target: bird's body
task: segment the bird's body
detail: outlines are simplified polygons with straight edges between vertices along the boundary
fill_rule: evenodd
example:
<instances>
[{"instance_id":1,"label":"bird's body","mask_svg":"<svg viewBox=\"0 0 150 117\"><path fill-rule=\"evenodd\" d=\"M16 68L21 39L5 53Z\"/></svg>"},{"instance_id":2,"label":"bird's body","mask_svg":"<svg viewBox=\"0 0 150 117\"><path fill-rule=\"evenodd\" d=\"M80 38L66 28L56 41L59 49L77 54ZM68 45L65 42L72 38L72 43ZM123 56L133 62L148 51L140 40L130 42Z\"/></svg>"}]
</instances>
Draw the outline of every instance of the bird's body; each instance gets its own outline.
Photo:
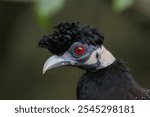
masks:
<instances>
[{"instance_id":1,"label":"bird's body","mask_svg":"<svg viewBox=\"0 0 150 117\"><path fill-rule=\"evenodd\" d=\"M84 100L90 99L91 100L95 100L93 99L100 100L117 100L139 99L150 99L150 91L147 90L142 88L136 83L131 74L130 71L126 65L120 60L116 60L113 64L105 68L98 71L94 72L87 71L80 79L78 83L77 90L77 99Z\"/></svg>"},{"instance_id":2,"label":"bird's body","mask_svg":"<svg viewBox=\"0 0 150 117\"><path fill-rule=\"evenodd\" d=\"M135 81L131 74L129 69L125 64L125 63L116 58L103 46L104 38L103 34L93 27L80 25L79 23L60 23L59 25L55 27L56 30L51 34L44 36L42 40L40 40L39 45L48 49L54 55L47 60L44 65L43 69L43 73L50 69L59 67L64 66L73 66L86 70L86 72L80 79L77 86L77 99L91 100L96 99L116 100L119 99L125 100L126 99L150 99L150 91L149 89L145 89L139 86Z\"/></svg>"}]
</instances>

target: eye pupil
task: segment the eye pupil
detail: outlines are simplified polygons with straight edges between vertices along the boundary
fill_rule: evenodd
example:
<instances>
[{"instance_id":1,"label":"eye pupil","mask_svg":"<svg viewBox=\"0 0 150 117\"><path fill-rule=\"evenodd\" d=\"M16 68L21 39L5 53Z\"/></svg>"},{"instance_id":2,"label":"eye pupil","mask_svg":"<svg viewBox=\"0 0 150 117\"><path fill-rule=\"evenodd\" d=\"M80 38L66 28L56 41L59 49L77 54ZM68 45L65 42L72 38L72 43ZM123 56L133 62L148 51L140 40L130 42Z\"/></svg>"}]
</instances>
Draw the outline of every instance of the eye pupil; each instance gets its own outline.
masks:
<instances>
[{"instance_id":1,"label":"eye pupil","mask_svg":"<svg viewBox=\"0 0 150 117\"><path fill-rule=\"evenodd\" d=\"M75 48L75 53L78 55L80 55L84 53L84 48L80 46Z\"/></svg>"}]
</instances>

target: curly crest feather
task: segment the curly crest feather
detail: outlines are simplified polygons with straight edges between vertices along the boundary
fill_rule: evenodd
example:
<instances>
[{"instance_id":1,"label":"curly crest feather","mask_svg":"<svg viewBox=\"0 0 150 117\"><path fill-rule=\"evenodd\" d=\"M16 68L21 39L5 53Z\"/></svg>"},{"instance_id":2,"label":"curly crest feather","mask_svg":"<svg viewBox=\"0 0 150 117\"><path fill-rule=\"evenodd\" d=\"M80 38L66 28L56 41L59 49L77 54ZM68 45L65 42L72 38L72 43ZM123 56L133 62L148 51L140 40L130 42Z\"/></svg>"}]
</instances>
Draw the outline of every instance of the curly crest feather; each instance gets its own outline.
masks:
<instances>
[{"instance_id":1,"label":"curly crest feather","mask_svg":"<svg viewBox=\"0 0 150 117\"><path fill-rule=\"evenodd\" d=\"M95 45L99 45L103 44L104 40L104 38L103 34L96 29L92 27L88 26L83 26L79 22L75 23L61 23L53 28L55 29L53 33L43 36L44 37L40 40L39 45L41 47L47 48L52 54L60 55L62 54L69 49L69 48L73 43L78 41L84 43Z\"/></svg>"}]
</instances>

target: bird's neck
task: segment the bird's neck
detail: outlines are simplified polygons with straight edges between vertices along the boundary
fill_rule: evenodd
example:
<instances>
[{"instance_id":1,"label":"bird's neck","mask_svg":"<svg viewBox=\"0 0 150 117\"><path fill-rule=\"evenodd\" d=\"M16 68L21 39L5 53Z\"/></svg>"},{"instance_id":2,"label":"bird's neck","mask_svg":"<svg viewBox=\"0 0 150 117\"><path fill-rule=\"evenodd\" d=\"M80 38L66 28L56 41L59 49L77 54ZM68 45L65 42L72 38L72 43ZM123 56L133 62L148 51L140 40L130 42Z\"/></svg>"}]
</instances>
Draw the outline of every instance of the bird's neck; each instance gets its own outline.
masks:
<instances>
[{"instance_id":1,"label":"bird's neck","mask_svg":"<svg viewBox=\"0 0 150 117\"><path fill-rule=\"evenodd\" d=\"M100 70L96 72L89 72L87 71L80 80L78 84L78 99L136 99L136 97L141 97L139 96L143 93L141 88L135 81L130 73L128 68L123 63L118 60L115 61L115 62L108 67Z\"/></svg>"}]
</instances>

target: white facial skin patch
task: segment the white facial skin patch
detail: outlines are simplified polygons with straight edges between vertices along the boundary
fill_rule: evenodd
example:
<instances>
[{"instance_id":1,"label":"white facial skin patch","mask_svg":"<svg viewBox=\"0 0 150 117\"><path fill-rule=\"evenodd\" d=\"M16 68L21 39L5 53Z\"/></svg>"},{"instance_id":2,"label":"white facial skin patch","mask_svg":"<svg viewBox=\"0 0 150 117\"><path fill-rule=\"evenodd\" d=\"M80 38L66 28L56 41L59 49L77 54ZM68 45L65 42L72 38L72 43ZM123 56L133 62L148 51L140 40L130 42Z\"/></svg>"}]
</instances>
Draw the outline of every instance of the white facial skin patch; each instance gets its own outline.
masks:
<instances>
[{"instance_id":1,"label":"white facial skin patch","mask_svg":"<svg viewBox=\"0 0 150 117\"><path fill-rule=\"evenodd\" d=\"M97 69L101 69L106 67L110 65L116 60L114 56L103 46L100 47L93 52L89 58L85 63L86 65L90 65L95 64L99 61L100 63L100 67L99 65ZM97 56L98 53L98 58Z\"/></svg>"}]
</instances>

